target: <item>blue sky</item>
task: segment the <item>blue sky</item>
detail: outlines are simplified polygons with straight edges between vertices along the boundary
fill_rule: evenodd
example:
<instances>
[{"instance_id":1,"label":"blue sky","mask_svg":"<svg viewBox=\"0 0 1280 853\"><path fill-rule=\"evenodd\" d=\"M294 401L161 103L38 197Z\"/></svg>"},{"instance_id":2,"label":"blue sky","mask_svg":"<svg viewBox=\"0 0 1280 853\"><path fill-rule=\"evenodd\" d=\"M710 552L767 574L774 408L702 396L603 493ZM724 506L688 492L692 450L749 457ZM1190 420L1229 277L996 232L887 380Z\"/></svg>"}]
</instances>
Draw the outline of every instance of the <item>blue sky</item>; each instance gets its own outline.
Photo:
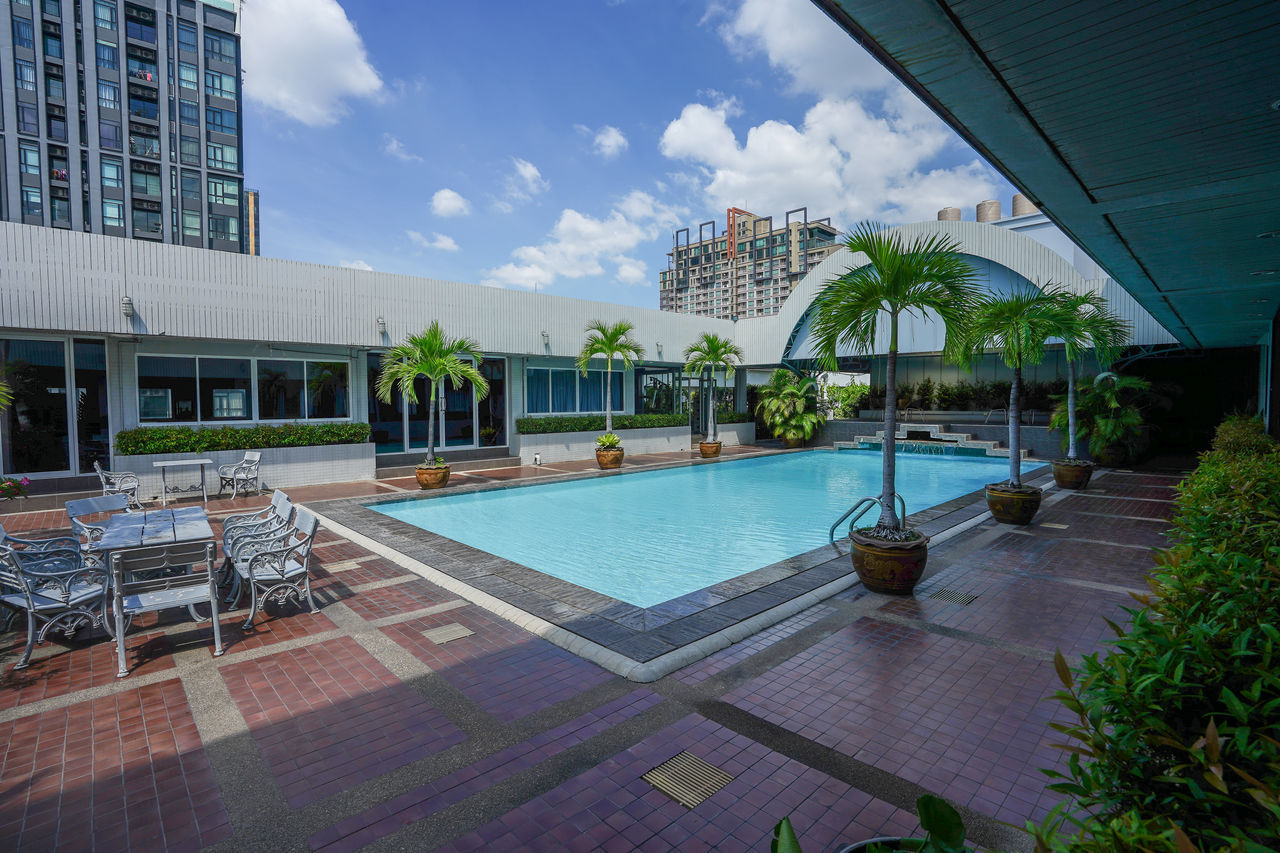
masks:
<instances>
[{"instance_id":1,"label":"blue sky","mask_svg":"<svg viewBox=\"0 0 1280 853\"><path fill-rule=\"evenodd\" d=\"M264 254L272 256L656 307L658 270L664 268L673 230L713 218L722 229L726 206L777 216L800 205L843 228L866 216L894 223L929 218L949 203L969 209L986 197L1008 199L1012 189L807 0L640 0L470 3L391 0L256 0L243 11L246 185L262 190Z\"/></svg>"}]
</instances>

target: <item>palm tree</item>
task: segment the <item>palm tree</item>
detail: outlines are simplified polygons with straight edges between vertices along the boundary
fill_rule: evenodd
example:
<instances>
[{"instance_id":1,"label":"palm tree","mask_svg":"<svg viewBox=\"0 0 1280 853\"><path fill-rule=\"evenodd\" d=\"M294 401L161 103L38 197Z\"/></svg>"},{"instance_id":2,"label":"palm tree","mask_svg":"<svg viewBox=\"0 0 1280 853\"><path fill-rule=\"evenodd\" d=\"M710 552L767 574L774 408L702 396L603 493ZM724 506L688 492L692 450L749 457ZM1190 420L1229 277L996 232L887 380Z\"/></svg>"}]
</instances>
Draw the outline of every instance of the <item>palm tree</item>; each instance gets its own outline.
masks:
<instances>
[{"instance_id":1,"label":"palm tree","mask_svg":"<svg viewBox=\"0 0 1280 853\"><path fill-rule=\"evenodd\" d=\"M768 384L759 388L756 411L776 437L792 442L807 441L821 424L821 418L817 412L817 386L812 378L799 376L786 368L778 368L773 373Z\"/></svg>"},{"instance_id":2,"label":"palm tree","mask_svg":"<svg viewBox=\"0 0 1280 853\"><path fill-rule=\"evenodd\" d=\"M684 352L686 371L693 375L701 375L705 369L710 371L710 395L707 434L709 442L716 442L718 438L716 415L717 396L715 370L725 369L727 380L733 377L735 367L742 363L743 351L731 341L712 333L703 333L701 337L689 345Z\"/></svg>"},{"instance_id":3,"label":"palm tree","mask_svg":"<svg viewBox=\"0 0 1280 853\"><path fill-rule=\"evenodd\" d=\"M587 375L592 357L603 356L606 361L605 391L606 433L612 433L611 376L613 359L619 359L624 370L629 369L644 356L644 348L630 336L635 326L626 320L610 325L596 319L586 326L587 338L577 360L577 365L583 375Z\"/></svg>"},{"instance_id":4,"label":"palm tree","mask_svg":"<svg viewBox=\"0 0 1280 853\"><path fill-rule=\"evenodd\" d=\"M1075 293L1064 287L1049 287L1046 292L1058 300L1064 312L1075 318L1076 332L1063 337L1067 369L1067 393L1066 406L1068 446L1067 459L1078 460L1077 439L1076 363L1082 358L1085 349L1092 349L1099 364L1105 367L1111 363L1130 337L1130 325L1110 311L1105 300L1098 293Z\"/></svg>"},{"instance_id":5,"label":"palm tree","mask_svg":"<svg viewBox=\"0 0 1280 853\"><path fill-rule=\"evenodd\" d=\"M0 380L0 412L7 408L12 400L12 393L10 387L6 381Z\"/></svg>"},{"instance_id":6,"label":"palm tree","mask_svg":"<svg viewBox=\"0 0 1280 853\"><path fill-rule=\"evenodd\" d=\"M1029 283L1007 294L987 293L979 299L969 319L964 348L964 361L969 366L988 349L997 350L1005 363L1013 371L1008 410L1010 465L1009 487L1021 488L1020 405L1022 375L1023 367L1038 364L1043 358L1049 338L1076 339L1079 329L1079 317L1066 310L1063 301L1055 294L1056 286L1048 285L1049 293Z\"/></svg>"},{"instance_id":7,"label":"palm tree","mask_svg":"<svg viewBox=\"0 0 1280 853\"><path fill-rule=\"evenodd\" d=\"M438 387L446 377L455 390L470 381L479 400L487 396L489 385L479 368L483 360L478 344L473 339L448 337L437 322L433 322L423 333L406 337L404 341L384 352L376 385L377 396L384 403L391 403L393 394L399 390L409 403L419 403L414 382L419 375L425 376L430 384L430 402L428 414L428 461L435 465L436 455L434 423Z\"/></svg>"},{"instance_id":8,"label":"palm tree","mask_svg":"<svg viewBox=\"0 0 1280 853\"><path fill-rule=\"evenodd\" d=\"M972 267L962 258L960 245L947 235L919 236L907 242L900 233L889 231L885 225L865 222L856 226L845 241L845 248L855 255L862 253L868 260L829 282L813 301L811 327L821 358L834 370L838 348L844 346L865 354L873 353L882 319L887 321L889 341L886 363L886 386L882 476L881 513L872 535L882 539L903 540L903 520L896 517L895 500L897 404L896 367L900 316L904 314L941 319L945 328L944 357L955 358L961 351L961 330L966 315L977 294Z\"/></svg>"}]
</instances>

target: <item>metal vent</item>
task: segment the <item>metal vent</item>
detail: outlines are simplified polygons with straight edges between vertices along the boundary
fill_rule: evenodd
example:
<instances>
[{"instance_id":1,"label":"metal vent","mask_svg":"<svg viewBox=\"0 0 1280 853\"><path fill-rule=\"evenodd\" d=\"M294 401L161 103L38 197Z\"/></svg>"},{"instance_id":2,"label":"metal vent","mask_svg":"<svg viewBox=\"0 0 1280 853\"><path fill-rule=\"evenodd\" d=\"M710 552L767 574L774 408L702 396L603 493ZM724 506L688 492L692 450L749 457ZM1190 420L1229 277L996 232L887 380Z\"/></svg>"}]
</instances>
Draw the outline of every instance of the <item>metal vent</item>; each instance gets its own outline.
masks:
<instances>
[{"instance_id":1,"label":"metal vent","mask_svg":"<svg viewBox=\"0 0 1280 853\"><path fill-rule=\"evenodd\" d=\"M447 625L424 631L423 636L434 643L440 645L454 640L473 635L473 631L458 623L452 623Z\"/></svg>"},{"instance_id":2,"label":"metal vent","mask_svg":"<svg viewBox=\"0 0 1280 853\"><path fill-rule=\"evenodd\" d=\"M692 809L719 791L734 778L720 769L687 752L682 752L642 776L643 780L658 790L687 808Z\"/></svg>"},{"instance_id":3,"label":"metal vent","mask_svg":"<svg viewBox=\"0 0 1280 853\"><path fill-rule=\"evenodd\" d=\"M948 602L962 606L967 606L977 599L977 595L963 593L949 589L945 588L936 591L929 596L930 598Z\"/></svg>"}]
</instances>

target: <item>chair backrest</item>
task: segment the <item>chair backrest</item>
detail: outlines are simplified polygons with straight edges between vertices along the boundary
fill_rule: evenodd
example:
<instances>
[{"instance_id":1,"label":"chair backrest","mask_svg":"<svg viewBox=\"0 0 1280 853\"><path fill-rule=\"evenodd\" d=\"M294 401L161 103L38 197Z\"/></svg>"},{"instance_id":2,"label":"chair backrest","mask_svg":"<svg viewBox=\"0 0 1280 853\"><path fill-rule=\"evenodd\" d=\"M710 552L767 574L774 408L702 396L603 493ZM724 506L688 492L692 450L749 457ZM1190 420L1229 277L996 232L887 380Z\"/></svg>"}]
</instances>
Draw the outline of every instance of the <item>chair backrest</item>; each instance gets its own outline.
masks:
<instances>
[{"instance_id":1,"label":"chair backrest","mask_svg":"<svg viewBox=\"0 0 1280 853\"><path fill-rule=\"evenodd\" d=\"M126 510L130 504L127 496L123 494L114 494L107 496L103 496L80 499L66 502L65 507L68 517L73 521L86 516L102 513Z\"/></svg>"},{"instance_id":2,"label":"chair backrest","mask_svg":"<svg viewBox=\"0 0 1280 853\"><path fill-rule=\"evenodd\" d=\"M3 525L3 523L0 523L0 544L6 542L10 537Z\"/></svg>"},{"instance_id":3,"label":"chair backrest","mask_svg":"<svg viewBox=\"0 0 1280 853\"><path fill-rule=\"evenodd\" d=\"M318 519L315 514L304 508L298 507L292 523L289 540L292 555L297 559L304 562L309 558L313 540L318 530Z\"/></svg>"},{"instance_id":4,"label":"chair backrest","mask_svg":"<svg viewBox=\"0 0 1280 853\"><path fill-rule=\"evenodd\" d=\"M271 510L273 511L283 506L291 505L291 500L286 493L280 490L276 490L273 494L270 506Z\"/></svg>"},{"instance_id":5,"label":"chair backrest","mask_svg":"<svg viewBox=\"0 0 1280 853\"><path fill-rule=\"evenodd\" d=\"M29 598L29 592L26 580L17 557L13 549L6 546L0 545L0 586L15 589L21 592Z\"/></svg>"},{"instance_id":6,"label":"chair backrest","mask_svg":"<svg viewBox=\"0 0 1280 853\"><path fill-rule=\"evenodd\" d=\"M102 467L99 461L95 459L93 463L93 467L103 486L109 485L108 480L107 473Z\"/></svg>"},{"instance_id":7,"label":"chair backrest","mask_svg":"<svg viewBox=\"0 0 1280 853\"><path fill-rule=\"evenodd\" d=\"M212 541L192 541L159 546L151 546L113 551L111 555L111 569L118 596L209 584L214 569L215 545ZM160 577L132 578L133 573L165 572ZM200 567L203 571L189 572L165 571L180 569L185 566Z\"/></svg>"},{"instance_id":8,"label":"chair backrest","mask_svg":"<svg viewBox=\"0 0 1280 853\"><path fill-rule=\"evenodd\" d=\"M260 462L261 456L261 452L257 451L246 451L244 456L243 463L246 464L253 464L255 465Z\"/></svg>"}]
</instances>

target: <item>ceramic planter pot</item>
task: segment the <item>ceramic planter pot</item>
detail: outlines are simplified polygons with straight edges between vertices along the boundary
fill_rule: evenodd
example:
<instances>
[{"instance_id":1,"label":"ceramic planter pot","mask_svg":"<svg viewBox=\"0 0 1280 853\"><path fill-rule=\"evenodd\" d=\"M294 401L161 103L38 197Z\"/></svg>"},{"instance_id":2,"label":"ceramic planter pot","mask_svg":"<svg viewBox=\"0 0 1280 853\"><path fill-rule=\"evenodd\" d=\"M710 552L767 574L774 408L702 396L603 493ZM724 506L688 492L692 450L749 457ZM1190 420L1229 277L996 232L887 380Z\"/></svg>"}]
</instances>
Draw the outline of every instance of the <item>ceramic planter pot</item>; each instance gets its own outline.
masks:
<instances>
[{"instance_id":1,"label":"ceramic planter pot","mask_svg":"<svg viewBox=\"0 0 1280 853\"><path fill-rule=\"evenodd\" d=\"M854 568L860 580L866 588L874 592L897 595L910 595L919 581L926 566L928 551L928 536L904 542L889 542L864 535L855 531L851 536L852 546L851 557Z\"/></svg>"},{"instance_id":2,"label":"ceramic planter pot","mask_svg":"<svg viewBox=\"0 0 1280 853\"><path fill-rule=\"evenodd\" d=\"M1103 467L1122 467L1130 462L1130 455L1125 447L1118 445L1112 445L1093 455L1097 464Z\"/></svg>"},{"instance_id":3,"label":"ceramic planter pot","mask_svg":"<svg viewBox=\"0 0 1280 853\"><path fill-rule=\"evenodd\" d=\"M785 447L790 449L801 448L804 444L804 439L794 438L783 438L782 440Z\"/></svg>"},{"instance_id":4,"label":"ceramic planter pot","mask_svg":"<svg viewBox=\"0 0 1280 853\"><path fill-rule=\"evenodd\" d=\"M699 442L699 450L702 458L714 458L720 455L722 447L722 442L718 441L710 442Z\"/></svg>"},{"instance_id":5,"label":"ceramic planter pot","mask_svg":"<svg viewBox=\"0 0 1280 853\"><path fill-rule=\"evenodd\" d=\"M1003 484L988 484L985 492L987 504L995 520L1002 523L1018 525L1029 524L1038 510L1042 499L1042 493L1039 488L1029 487L1016 488Z\"/></svg>"},{"instance_id":6,"label":"ceramic planter pot","mask_svg":"<svg viewBox=\"0 0 1280 853\"><path fill-rule=\"evenodd\" d=\"M1084 489L1089 483L1094 467L1092 463L1075 460L1055 460L1052 464L1053 474L1056 485L1060 488L1075 490Z\"/></svg>"},{"instance_id":7,"label":"ceramic planter pot","mask_svg":"<svg viewBox=\"0 0 1280 853\"><path fill-rule=\"evenodd\" d=\"M440 467L416 467L415 475L421 490L441 488L448 484L451 469L447 466Z\"/></svg>"},{"instance_id":8,"label":"ceramic planter pot","mask_svg":"<svg viewBox=\"0 0 1280 853\"><path fill-rule=\"evenodd\" d=\"M624 450L620 447L612 448L597 448L595 452L598 464L601 469L618 469L622 464L624 456Z\"/></svg>"}]
</instances>

